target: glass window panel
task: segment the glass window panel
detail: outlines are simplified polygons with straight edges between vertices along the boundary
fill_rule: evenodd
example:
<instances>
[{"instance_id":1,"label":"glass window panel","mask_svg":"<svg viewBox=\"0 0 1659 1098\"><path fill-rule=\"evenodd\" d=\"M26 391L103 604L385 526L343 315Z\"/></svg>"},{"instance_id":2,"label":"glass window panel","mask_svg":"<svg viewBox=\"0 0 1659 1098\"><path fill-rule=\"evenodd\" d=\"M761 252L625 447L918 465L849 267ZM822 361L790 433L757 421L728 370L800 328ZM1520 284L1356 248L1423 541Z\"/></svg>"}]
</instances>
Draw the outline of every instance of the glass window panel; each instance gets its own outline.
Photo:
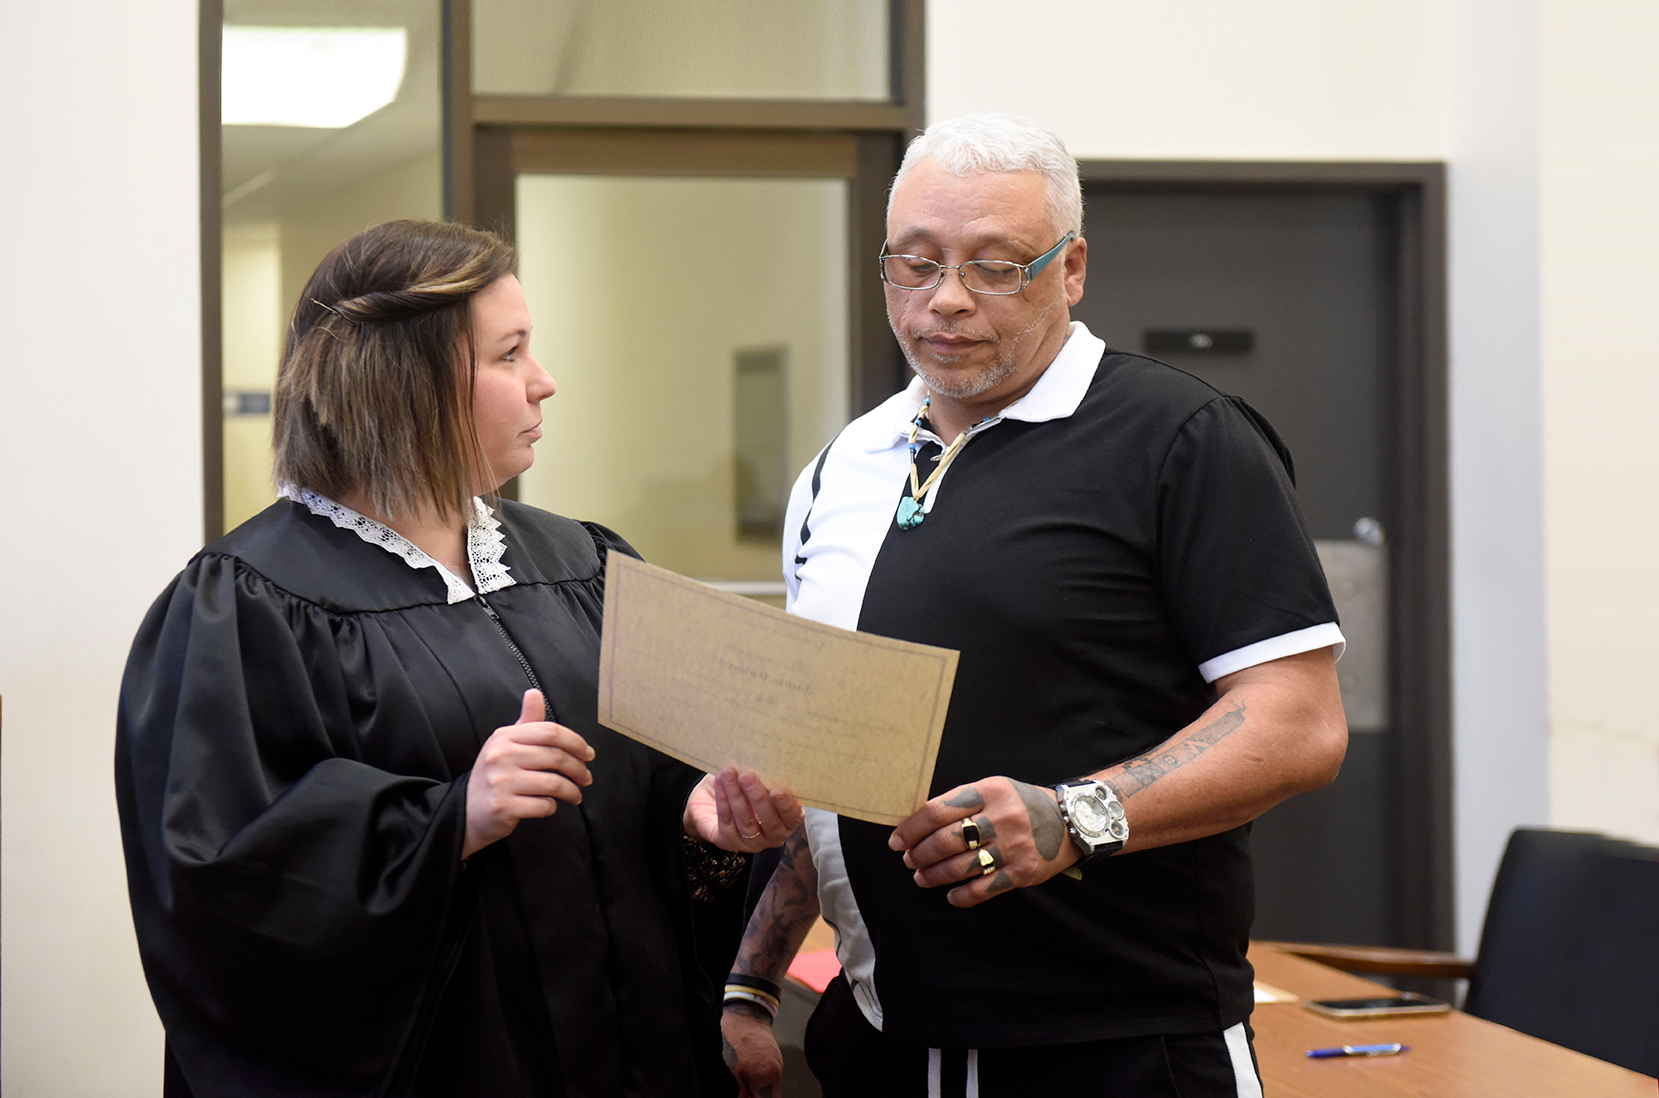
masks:
<instances>
[{"instance_id":1,"label":"glass window panel","mask_svg":"<svg viewBox=\"0 0 1659 1098\"><path fill-rule=\"evenodd\" d=\"M523 175L517 181L517 223L521 277L535 326L532 347L560 388L548 403L536 463L520 480L520 498L551 511L612 526L654 563L704 580L779 582L781 509L796 474L845 423L848 409L847 187L844 180L780 180Z\"/></svg>"},{"instance_id":2,"label":"glass window panel","mask_svg":"<svg viewBox=\"0 0 1659 1098\"><path fill-rule=\"evenodd\" d=\"M473 88L477 94L672 97L710 97L887 101L889 97L889 0L473 0Z\"/></svg>"},{"instance_id":3,"label":"glass window panel","mask_svg":"<svg viewBox=\"0 0 1659 1098\"><path fill-rule=\"evenodd\" d=\"M224 475L224 503L227 528L245 520L275 499L271 477L269 400L287 320L305 280L324 255L345 238L368 225L399 217L441 218L440 0L226 0L222 85L226 109L222 128Z\"/></svg>"}]
</instances>

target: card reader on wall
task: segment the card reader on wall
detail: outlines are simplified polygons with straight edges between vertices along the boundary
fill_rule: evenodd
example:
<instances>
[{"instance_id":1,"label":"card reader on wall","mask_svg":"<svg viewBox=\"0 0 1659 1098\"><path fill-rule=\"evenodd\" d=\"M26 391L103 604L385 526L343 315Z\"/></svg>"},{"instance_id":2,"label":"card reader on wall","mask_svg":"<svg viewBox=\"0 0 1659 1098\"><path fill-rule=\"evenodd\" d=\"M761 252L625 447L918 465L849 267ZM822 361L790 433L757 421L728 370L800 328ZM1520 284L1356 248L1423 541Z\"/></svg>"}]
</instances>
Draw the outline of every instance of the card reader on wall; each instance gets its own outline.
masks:
<instances>
[{"instance_id":1,"label":"card reader on wall","mask_svg":"<svg viewBox=\"0 0 1659 1098\"><path fill-rule=\"evenodd\" d=\"M1254 339L1253 331L1245 329L1201 328L1168 328L1164 329L1146 329L1143 334L1143 346L1146 353L1157 356L1202 354L1207 355L1246 355L1253 349Z\"/></svg>"}]
</instances>

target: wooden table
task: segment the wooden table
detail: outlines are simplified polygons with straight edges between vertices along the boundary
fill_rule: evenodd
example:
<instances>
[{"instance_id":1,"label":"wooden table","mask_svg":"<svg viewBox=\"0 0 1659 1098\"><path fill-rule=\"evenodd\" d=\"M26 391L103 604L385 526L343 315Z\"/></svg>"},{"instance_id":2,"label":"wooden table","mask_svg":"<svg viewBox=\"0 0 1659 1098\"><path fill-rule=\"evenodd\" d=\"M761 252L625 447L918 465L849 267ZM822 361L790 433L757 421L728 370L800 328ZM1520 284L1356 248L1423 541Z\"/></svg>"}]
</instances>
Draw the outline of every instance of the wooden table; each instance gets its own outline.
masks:
<instances>
[{"instance_id":1,"label":"wooden table","mask_svg":"<svg viewBox=\"0 0 1659 1098\"><path fill-rule=\"evenodd\" d=\"M1457 1098L1657 1098L1657 1080L1462 1013L1342 1021L1315 1014L1299 1002L1258 1003L1251 1021L1266 1098L1404 1098L1410 1096ZM1259 944L1250 951L1258 982L1308 998L1348 998L1393 993L1375 983ZM1390 1057L1309 1060L1304 1053L1316 1047L1397 1042L1409 1045L1410 1051Z\"/></svg>"}]
</instances>

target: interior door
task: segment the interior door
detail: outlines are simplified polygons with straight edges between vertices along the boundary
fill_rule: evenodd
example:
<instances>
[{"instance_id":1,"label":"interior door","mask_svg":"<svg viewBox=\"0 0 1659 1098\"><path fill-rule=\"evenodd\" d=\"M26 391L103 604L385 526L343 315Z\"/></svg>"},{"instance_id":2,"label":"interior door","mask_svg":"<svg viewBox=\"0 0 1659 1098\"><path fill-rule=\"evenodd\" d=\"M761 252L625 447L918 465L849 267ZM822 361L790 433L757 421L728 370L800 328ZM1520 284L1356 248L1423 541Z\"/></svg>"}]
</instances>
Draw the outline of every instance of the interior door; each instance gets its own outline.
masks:
<instances>
[{"instance_id":1,"label":"interior door","mask_svg":"<svg viewBox=\"0 0 1659 1098\"><path fill-rule=\"evenodd\" d=\"M1072 314L1115 349L1150 354L1248 400L1274 424L1293 452L1300 501L1321 554L1349 643L1339 669L1351 733L1348 757L1334 785L1289 801L1259 818L1252 829L1258 884L1257 937L1376 943L1396 943L1403 927L1397 783L1415 778L1400 771L1393 714L1389 537L1400 506L1395 471L1398 278L1392 198L1359 188L1278 191L1093 186L1086 189L1086 231L1091 257L1084 299Z\"/></svg>"}]
</instances>

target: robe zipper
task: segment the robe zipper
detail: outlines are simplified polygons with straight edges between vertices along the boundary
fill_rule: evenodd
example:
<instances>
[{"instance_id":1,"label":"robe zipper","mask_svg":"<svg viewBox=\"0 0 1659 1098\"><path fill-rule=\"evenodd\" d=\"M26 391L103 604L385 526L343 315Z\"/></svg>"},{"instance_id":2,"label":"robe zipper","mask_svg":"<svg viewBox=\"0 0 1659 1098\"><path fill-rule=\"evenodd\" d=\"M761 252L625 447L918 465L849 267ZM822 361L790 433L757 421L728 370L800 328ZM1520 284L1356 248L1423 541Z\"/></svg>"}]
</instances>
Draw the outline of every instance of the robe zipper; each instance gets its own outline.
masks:
<instances>
[{"instance_id":1,"label":"robe zipper","mask_svg":"<svg viewBox=\"0 0 1659 1098\"><path fill-rule=\"evenodd\" d=\"M551 705L547 695L528 661L510 635L500 617L480 593L474 596L483 610L494 624L527 676L533 688L542 693L545 705Z\"/></svg>"}]
</instances>

